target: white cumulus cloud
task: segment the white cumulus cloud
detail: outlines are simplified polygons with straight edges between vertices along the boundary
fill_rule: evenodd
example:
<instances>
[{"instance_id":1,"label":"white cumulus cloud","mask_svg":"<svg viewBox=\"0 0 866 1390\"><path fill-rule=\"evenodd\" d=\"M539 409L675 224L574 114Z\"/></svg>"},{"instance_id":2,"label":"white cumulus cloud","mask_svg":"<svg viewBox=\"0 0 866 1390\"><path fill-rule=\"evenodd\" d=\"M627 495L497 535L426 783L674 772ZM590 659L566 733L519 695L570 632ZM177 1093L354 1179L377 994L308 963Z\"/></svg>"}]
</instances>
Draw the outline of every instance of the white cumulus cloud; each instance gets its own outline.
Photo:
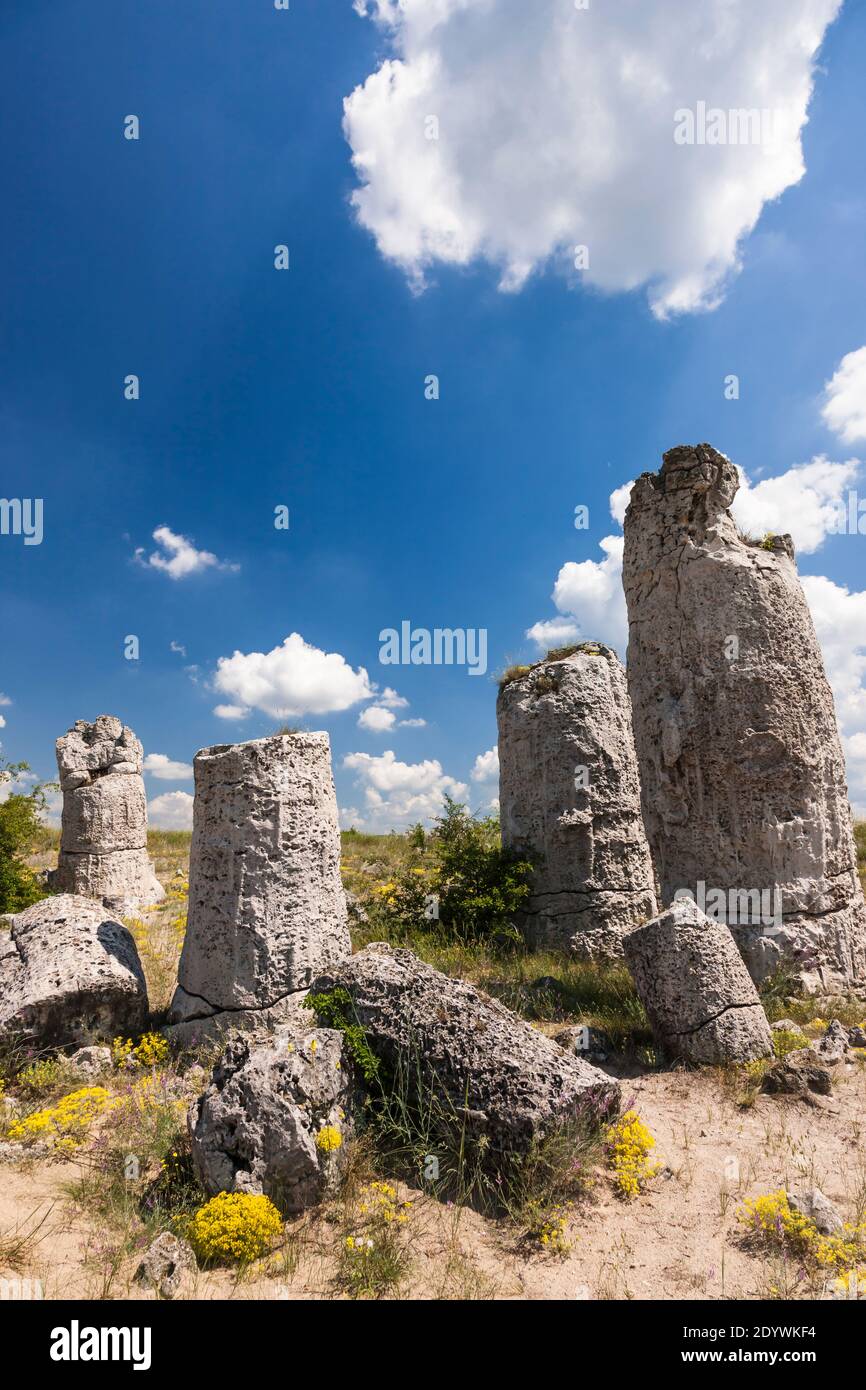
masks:
<instances>
[{"instance_id":1,"label":"white cumulus cloud","mask_svg":"<svg viewBox=\"0 0 866 1390\"><path fill-rule=\"evenodd\" d=\"M159 780L177 781L193 779L193 765L171 759L166 755L158 753L153 753L145 756L143 763L143 770Z\"/></svg>"},{"instance_id":2,"label":"white cumulus cloud","mask_svg":"<svg viewBox=\"0 0 866 1390\"><path fill-rule=\"evenodd\" d=\"M845 443L850 444L866 440L866 345L844 356L838 368L825 388L825 398L822 414L825 422Z\"/></svg>"},{"instance_id":3,"label":"white cumulus cloud","mask_svg":"<svg viewBox=\"0 0 866 1390\"><path fill-rule=\"evenodd\" d=\"M379 24L391 53L344 102L344 129L359 184L352 199L358 220L375 238L382 255L401 266L417 289L437 262L463 266L481 257L499 268L502 289L518 290L533 271L551 261L572 272L576 246L588 247L589 265L580 272L588 283L607 292L645 287L658 317L717 305L729 277L739 269L741 246L766 205L803 177L801 134L811 96L816 54L842 0L695 0L675 6L625 0L578 9L568 0L359 0L355 8ZM770 139L680 145L673 140L678 111L696 111L701 101L711 110L770 112Z\"/></svg>"},{"instance_id":4,"label":"white cumulus cloud","mask_svg":"<svg viewBox=\"0 0 866 1390\"><path fill-rule=\"evenodd\" d=\"M353 669L339 653L327 653L306 642L300 634L294 632L268 653L235 651L232 656L219 658L214 679L215 688L230 699L230 703L216 706L215 712L222 718L240 718L249 709L256 709L276 718L283 718L342 711L361 701L374 698L375 691L364 668Z\"/></svg>"},{"instance_id":5,"label":"white cumulus cloud","mask_svg":"<svg viewBox=\"0 0 866 1390\"><path fill-rule=\"evenodd\" d=\"M748 534L761 536L769 532L791 534L798 554L808 554L816 551L845 515L847 492L858 476L860 464L856 459L835 463L822 454L807 463L793 466L781 475L753 484L740 469L740 488L734 501L732 512L739 526Z\"/></svg>"},{"instance_id":6,"label":"white cumulus cloud","mask_svg":"<svg viewBox=\"0 0 866 1390\"><path fill-rule=\"evenodd\" d=\"M149 824L155 829L192 830L194 796L188 793L180 790L164 793L148 802L147 808Z\"/></svg>"},{"instance_id":7,"label":"white cumulus cloud","mask_svg":"<svg viewBox=\"0 0 866 1390\"><path fill-rule=\"evenodd\" d=\"M391 730L396 722L396 716L391 710L377 705L370 705L360 713L357 721L358 727L373 732L379 733Z\"/></svg>"},{"instance_id":8,"label":"white cumulus cloud","mask_svg":"<svg viewBox=\"0 0 866 1390\"><path fill-rule=\"evenodd\" d=\"M240 566L221 561L211 552L196 549L194 543L188 538L174 532L166 525L154 529L153 537L159 548L148 556L142 546L135 550L135 559L141 564L167 574L171 579L177 581L211 568L236 572Z\"/></svg>"},{"instance_id":9,"label":"white cumulus cloud","mask_svg":"<svg viewBox=\"0 0 866 1390\"><path fill-rule=\"evenodd\" d=\"M386 831L391 828L400 829L419 821L428 822L443 811L446 793L456 799L466 796L468 788L465 784L445 774L437 759L410 764L397 760L393 751L389 750L378 756L361 753L354 753L344 756L342 767L355 772L357 788L363 793L363 807L345 807L341 813L342 824L370 831Z\"/></svg>"},{"instance_id":10,"label":"white cumulus cloud","mask_svg":"<svg viewBox=\"0 0 866 1390\"><path fill-rule=\"evenodd\" d=\"M495 780L499 775L499 763L498 746L494 745L491 749L481 754L477 755L471 772L471 780L477 782L485 782Z\"/></svg>"}]
</instances>

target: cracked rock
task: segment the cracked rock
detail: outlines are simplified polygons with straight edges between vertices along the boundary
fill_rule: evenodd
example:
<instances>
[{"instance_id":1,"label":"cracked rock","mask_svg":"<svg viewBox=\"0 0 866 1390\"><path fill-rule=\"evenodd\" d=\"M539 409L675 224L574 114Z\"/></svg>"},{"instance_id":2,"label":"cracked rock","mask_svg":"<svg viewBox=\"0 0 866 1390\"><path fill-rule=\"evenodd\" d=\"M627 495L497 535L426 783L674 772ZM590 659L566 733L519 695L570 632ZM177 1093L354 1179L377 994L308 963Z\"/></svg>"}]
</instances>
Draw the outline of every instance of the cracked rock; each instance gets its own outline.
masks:
<instances>
[{"instance_id":1,"label":"cracked rock","mask_svg":"<svg viewBox=\"0 0 866 1390\"><path fill-rule=\"evenodd\" d=\"M533 945L565 948L581 958L622 958L622 934L653 916L657 910L651 861L640 810L640 792L625 674L614 651L598 643L587 643L563 659L541 661L500 689L497 705L502 840L504 848L533 857L532 895L520 917L520 925Z\"/></svg>"},{"instance_id":2,"label":"cracked rock","mask_svg":"<svg viewBox=\"0 0 866 1390\"><path fill-rule=\"evenodd\" d=\"M679 900L653 920L624 937L625 956L657 1041L674 1057L700 1064L741 1063L773 1055L771 1032L755 988L728 928L709 919L693 902Z\"/></svg>"},{"instance_id":3,"label":"cracked rock","mask_svg":"<svg viewBox=\"0 0 866 1390\"><path fill-rule=\"evenodd\" d=\"M227 1010L238 1016L248 1010L271 1010L309 985L311 977L350 953L345 899L340 876L340 839L328 734L300 732L202 749L194 758L195 794L190 862L188 923L170 1015L173 1024L208 1018Z\"/></svg>"},{"instance_id":4,"label":"cracked rock","mask_svg":"<svg viewBox=\"0 0 866 1390\"><path fill-rule=\"evenodd\" d=\"M623 577L629 620L628 676L646 827L664 903L703 884L714 915L729 924L754 979L759 983L785 963L811 991L844 992L866 984L866 906L858 876L843 758L832 696L789 535L750 541L740 534L729 510L740 484L735 465L707 443L668 450L659 473L644 473L634 485L625 519Z\"/></svg>"}]
</instances>

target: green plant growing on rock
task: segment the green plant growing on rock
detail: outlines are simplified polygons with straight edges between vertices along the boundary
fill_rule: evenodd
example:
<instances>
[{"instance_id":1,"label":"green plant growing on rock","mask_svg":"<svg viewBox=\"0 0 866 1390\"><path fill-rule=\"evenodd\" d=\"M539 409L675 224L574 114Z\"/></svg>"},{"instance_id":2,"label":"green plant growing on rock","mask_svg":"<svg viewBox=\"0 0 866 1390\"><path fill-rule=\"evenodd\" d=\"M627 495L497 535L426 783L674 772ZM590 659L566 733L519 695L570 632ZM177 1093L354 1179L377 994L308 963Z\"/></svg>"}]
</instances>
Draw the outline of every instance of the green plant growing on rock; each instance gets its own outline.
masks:
<instances>
[{"instance_id":1,"label":"green plant growing on rock","mask_svg":"<svg viewBox=\"0 0 866 1390\"><path fill-rule=\"evenodd\" d=\"M16 913L47 895L33 871L26 863L26 857L40 837L42 829L41 817L46 805L45 784L36 783L27 791L20 790L23 780L29 773L28 763L20 762L16 764L0 764L0 789L7 788L6 800L0 801L0 913Z\"/></svg>"}]
</instances>

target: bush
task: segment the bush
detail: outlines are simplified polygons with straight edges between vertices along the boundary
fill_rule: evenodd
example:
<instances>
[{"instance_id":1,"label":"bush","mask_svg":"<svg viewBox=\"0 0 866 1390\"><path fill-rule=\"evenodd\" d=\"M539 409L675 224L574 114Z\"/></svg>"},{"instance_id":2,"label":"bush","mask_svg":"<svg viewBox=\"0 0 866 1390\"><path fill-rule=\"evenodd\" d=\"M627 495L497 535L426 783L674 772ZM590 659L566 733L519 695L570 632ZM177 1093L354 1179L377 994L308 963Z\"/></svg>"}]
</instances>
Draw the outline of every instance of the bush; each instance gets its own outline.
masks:
<instances>
[{"instance_id":1,"label":"bush","mask_svg":"<svg viewBox=\"0 0 866 1390\"><path fill-rule=\"evenodd\" d=\"M0 789L10 788L8 796L0 804L0 912L11 913L20 911L46 895L33 872L23 860L40 836L42 829L40 816L46 805L43 784L36 783L27 793L15 789L29 769L25 762L0 765Z\"/></svg>"},{"instance_id":2,"label":"bush","mask_svg":"<svg viewBox=\"0 0 866 1390\"><path fill-rule=\"evenodd\" d=\"M241 1193L220 1193L199 1209L190 1221L187 1234L197 1256L204 1262L230 1262L246 1264L268 1252L282 1231L282 1221L276 1208L267 1196Z\"/></svg>"}]
</instances>

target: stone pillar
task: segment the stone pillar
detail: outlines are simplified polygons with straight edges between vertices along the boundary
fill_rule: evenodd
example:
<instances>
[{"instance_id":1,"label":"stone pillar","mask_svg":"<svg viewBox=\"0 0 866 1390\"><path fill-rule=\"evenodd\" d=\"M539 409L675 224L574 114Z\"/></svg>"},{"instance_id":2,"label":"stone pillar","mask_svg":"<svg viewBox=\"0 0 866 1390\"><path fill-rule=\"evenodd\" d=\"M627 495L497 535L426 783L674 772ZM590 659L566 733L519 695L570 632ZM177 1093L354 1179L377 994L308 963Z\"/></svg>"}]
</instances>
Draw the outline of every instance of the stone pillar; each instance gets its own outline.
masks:
<instances>
[{"instance_id":1,"label":"stone pillar","mask_svg":"<svg viewBox=\"0 0 866 1390\"><path fill-rule=\"evenodd\" d=\"M497 704L500 771L500 815L504 848L536 857L532 894L521 923L532 944L565 947L583 958L614 958L622 955L621 936L656 914L656 904L651 861L640 812L640 792L625 674L615 652L599 644L586 643L561 659L542 661L501 686Z\"/></svg>"},{"instance_id":2,"label":"stone pillar","mask_svg":"<svg viewBox=\"0 0 866 1390\"><path fill-rule=\"evenodd\" d=\"M866 909L857 871L844 764L833 702L812 620L798 577L790 536L749 539L740 534L729 510L740 482L734 464L707 444L668 450L659 474L644 473L635 484L625 520L624 582L630 625L628 672L646 827L665 905L688 891L709 916L728 924L757 983L787 962L807 989L835 991L866 983Z\"/></svg>"},{"instance_id":3,"label":"stone pillar","mask_svg":"<svg viewBox=\"0 0 866 1390\"><path fill-rule=\"evenodd\" d=\"M117 718L101 714L93 724L78 720L67 734L56 740L56 754L63 800L60 854L53 882L61 892L99 899L116 910L127 911L160 900L164 895L147 854L147 812L142 770L142 746L131 730Z\"/></svg>"},{"instance_id":4,"label":"stone pillar","mask_svg":"<svg viewBox=\"0 0 866 1390\"><path fill-rule=\"evenodd\" d=\"M230 1011L240 1025L242 1012L266 1011L273 1016L290 1003L290 996L307 988L312 977L349 955L351 949L340 869L340 838L328 734L300 732L200 750L194 759L195 793L191 850L188 923L171 1010L171 1022L185 1023Z\"/></svg>"}]
</instances>

